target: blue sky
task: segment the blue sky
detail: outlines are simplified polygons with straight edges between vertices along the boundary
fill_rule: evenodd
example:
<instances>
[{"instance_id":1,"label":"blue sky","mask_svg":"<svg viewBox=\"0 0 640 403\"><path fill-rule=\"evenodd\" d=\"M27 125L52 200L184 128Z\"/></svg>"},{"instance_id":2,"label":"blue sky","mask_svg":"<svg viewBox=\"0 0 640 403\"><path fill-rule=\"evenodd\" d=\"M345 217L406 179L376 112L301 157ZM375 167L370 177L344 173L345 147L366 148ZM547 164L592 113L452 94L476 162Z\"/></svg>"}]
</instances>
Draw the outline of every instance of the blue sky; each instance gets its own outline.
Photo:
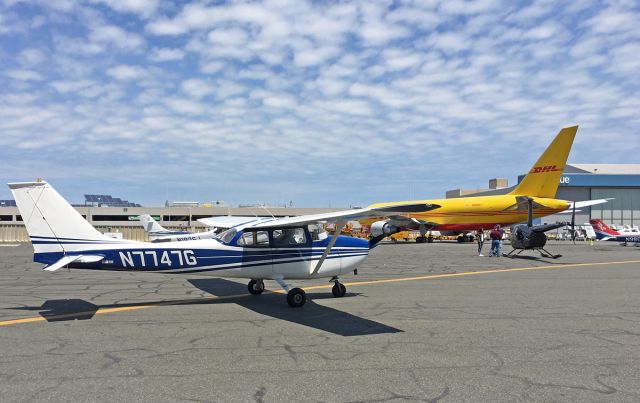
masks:
<instances>
[{"instance_id":1,"label":"blue sky","mask_svg":"<svg viewBox=\"0 0 640 403\"><path fill-rule=\"evenodd\" d=\"M515 178L527 170L562 126L581 125L569 162L610 163L638 163L640 152L640 8L637 1L412 1L310 2L301 0L256 2L176 2L147 0L27 1L0 0L0 181L9 182L44 177L71 201L80 202L84 193L108 193L149 205L160 205L166 200L224 200L231 204L257 202L274 204L292 201L298 206L345 206L411 198L441 198L448 189L484 187L491 177ZM11 198L8 189L3 188L0 199Z\"/></svg>"}]
</instances>

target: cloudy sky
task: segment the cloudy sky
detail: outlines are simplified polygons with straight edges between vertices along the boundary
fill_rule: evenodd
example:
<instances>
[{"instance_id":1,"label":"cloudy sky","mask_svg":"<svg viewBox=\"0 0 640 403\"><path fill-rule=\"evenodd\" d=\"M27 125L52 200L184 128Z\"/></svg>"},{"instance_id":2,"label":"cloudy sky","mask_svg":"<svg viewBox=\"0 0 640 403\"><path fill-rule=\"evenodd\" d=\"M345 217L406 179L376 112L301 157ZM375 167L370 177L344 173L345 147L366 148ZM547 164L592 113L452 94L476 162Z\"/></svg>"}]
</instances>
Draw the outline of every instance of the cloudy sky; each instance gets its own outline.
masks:
<instances>
[{"instance_id":1,"label":"cloudy sky","mask_svg":"<svg viewBox=\"0 0 640 403\"><path fill-rule=\"evenodd\" d=\"M298 206L350 206L380 201L442 197L448 189L485 187L491 177L514 178L527 170L562 126L581 125L569 162L610 163L639 163L640 147L640 7L637 1L406 1L323 1L281 0L258 2L123 0L58 0L24 1L0 0L0 182L45 178L70 200L80 202L84 193L108 193L152 206L171 200L284 203L291 201ZM1 188L0 199L11 198L7 188Z\"/></svg>"}]
</instances>

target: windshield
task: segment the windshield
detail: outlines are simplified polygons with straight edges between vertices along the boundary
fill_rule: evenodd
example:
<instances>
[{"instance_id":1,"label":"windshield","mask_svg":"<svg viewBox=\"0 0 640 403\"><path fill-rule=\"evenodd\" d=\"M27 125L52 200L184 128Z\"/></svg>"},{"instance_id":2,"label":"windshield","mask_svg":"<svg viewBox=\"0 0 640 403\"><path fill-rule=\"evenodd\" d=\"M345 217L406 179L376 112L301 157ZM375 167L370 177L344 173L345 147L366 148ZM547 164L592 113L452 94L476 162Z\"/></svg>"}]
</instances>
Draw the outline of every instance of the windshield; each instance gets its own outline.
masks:
<instances>
[{"instance_id":1,"label":"windshield","mask_svg":"<svg viewBox=\"0 0 640 403\"><path fill-rule=\"evenodd\" d=\"M215 238L219 240L220 242L225 243L229 243L237 233L237 229L235 228L231 228L217 235Z\"/></svg>"}]
</instances>

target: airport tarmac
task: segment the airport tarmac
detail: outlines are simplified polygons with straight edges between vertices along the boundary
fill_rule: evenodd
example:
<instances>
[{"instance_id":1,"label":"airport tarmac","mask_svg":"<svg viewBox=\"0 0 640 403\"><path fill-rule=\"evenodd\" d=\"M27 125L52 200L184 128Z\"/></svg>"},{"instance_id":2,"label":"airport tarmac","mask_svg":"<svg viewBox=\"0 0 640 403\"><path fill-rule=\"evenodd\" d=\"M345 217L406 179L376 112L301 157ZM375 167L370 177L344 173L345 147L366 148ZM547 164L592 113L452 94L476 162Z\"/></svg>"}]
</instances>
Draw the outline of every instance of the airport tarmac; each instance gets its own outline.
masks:
<instances>
[{"instance_id":1,"label":"airport tarmac","mask_svg":"<svg viewBox=\"0 0 640 403\"><path fill-rule=\"evenodd\" d=\"M549 245L548 250L565 255L559 259L532 259L529 251L519 259L477 257L475 244L384 244L374 249L357 274L346 277L347 297L333 299L327 280L291 283L308 289L310 300L301 310L288 307L283 294L247 295L245 282L199 276L79 271L42 272L42 265L32 263L31 245L0 246L0 386L2 402L25 401L402 401L640 401L640 248L600 242L595 246L557 242ZM268 281L267 288L277 290L275 282Z\"/></svg>"}]
</instances>

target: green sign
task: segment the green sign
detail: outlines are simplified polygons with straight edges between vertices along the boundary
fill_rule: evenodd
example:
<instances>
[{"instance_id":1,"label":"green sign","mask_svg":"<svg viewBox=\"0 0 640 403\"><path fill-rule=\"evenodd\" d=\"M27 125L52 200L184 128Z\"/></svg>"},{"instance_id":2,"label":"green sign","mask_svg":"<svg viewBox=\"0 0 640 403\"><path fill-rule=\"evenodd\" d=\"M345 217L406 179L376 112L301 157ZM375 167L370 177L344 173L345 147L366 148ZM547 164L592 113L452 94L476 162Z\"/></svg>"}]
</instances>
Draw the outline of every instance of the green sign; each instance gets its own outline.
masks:
<instances>
[{"instance_id":1,"label":"green sign","mask_svg":"<svg viewBox=\"0 0 640 403\"><path fill-rule=\"evenodd\" d=\"M140 220L140 216L136 215L137 216L128 216L128 220L131 221L138 221ZM159 215L151 215L152 218L157 221L161 221L161 216Z\"/></svg>"}]
</instances>

